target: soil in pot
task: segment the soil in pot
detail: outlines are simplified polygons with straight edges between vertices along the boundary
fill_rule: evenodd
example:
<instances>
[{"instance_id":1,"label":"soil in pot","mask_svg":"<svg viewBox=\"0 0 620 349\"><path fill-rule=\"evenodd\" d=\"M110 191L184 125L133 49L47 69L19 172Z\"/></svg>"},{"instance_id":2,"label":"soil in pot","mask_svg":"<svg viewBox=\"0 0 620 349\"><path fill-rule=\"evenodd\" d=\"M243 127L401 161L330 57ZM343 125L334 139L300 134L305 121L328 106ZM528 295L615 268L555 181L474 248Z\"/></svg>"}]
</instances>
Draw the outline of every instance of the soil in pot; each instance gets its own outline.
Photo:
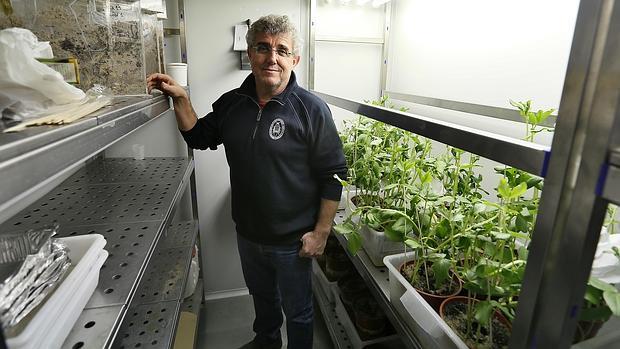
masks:
<instances>
[{"instance_id":1,"label":"soil in pot","mask_svg":"<svg viewBox=\"0 0 620 349\"><path fill-rule=\"evenodd\" d=\"M454 275L449 283L445 283L440 289L432 289L433 285L435 284L434 273L433 273L430 262L425 262L428 275L428 284L427 284L424 264L417 271L417 276L413 279L413 274L415 271L415 261L407 261L399 268L401 275L410 282L413 280L411 284L433 309L438 313L441 303L446 299L457 295L461 292L462 286L461 281ZM430 285L431 289L429 289L426 285Z\"/></svg>"},{"instance_id":2,"label":"soil in pot","mask_svg":"<svg viewBox=\"0 0 620 349\"><path fill-rule=\"evenodd\" d=\"M369 295L365 296L361 296L356 299L353 305L354 319L355 326L361 339L365 341L370 339L379 337L385 334L387 325L387 317L373 297Z\"/></svg>"},{"instance_id":3,"label":"soil in pot","mask_svg":"<svg viewBox=\"0 0 620 349\"><path fill-rule=\"evenodd\" d=\"M376 195L371 195L367 194L365 195L358 195L351 197L351 201L356 207L365 206L375 206L384 207L385 205L382 198L381 198Z\"/></svg>"},{"instance_id":4,"label":"soil in pot","mask_svg":"<svg viewBox=\"0 0 620 349\"><path fill-rule=\"evenodd\" d=\"M501 313L496 312L492 320L492 342L489 344L489 331L474 320L468 335L467 330L467 313L468 301L476 302L477 300L459 296L457 297L452 297L446 300L441 304L440 313L441 318L454 330L470 349L499 349L508 348L511 332L511 328L506 318Z\"/></svg>"},{"instance_id":5,"label":"soil in pot","mask_svg":"<svg viewBox=\"0 0 620 349\"><path fill-rule=\"evenodd\" d=\"M330 250L326 255L325 266L325 274L329 281L338 281L342 277L346 275L354 270L352 263L346 253L342 248Z\"/></svg>"}]
</instances>

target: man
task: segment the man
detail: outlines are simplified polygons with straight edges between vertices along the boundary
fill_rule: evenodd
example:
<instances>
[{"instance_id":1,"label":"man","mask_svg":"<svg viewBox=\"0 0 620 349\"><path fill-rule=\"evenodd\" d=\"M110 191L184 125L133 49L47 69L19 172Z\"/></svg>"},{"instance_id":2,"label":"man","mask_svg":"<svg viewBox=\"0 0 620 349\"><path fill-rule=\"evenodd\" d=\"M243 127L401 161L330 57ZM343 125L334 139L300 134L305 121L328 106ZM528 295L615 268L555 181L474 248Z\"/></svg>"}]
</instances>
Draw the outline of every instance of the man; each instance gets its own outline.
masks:
<instances>
[{"instance_id":1,"label":"man","mask_svg":"<svg viewBox=\"0 0 620 349\"><path fill-rule=\"evenodd\" d=\"M232 196L232 216L236 225L238 246L245 281L253 299L256 316L253 327L256 337L245 348L280 348L282 344L280 330L283 321L282 309L286 316L288 347L295 349L312 348L313 316L311 279L311 258L322 254L333 222L341 192L341 186L334 176L346 177L346 165L341 143L328 107L322 100L297 85L293 68L300 62L299 49L300 43L295 29L286 16L269 15L261 18L251 26L246 37L252 72L239 87L222 95L213 105L213 112L198 120L186 92L167 75L155 74L147 79L148 89L157 88L172 97L179 129L190 147L201 149L214 148L223 143L229 165Z\"/></svg>"}]
</instances>

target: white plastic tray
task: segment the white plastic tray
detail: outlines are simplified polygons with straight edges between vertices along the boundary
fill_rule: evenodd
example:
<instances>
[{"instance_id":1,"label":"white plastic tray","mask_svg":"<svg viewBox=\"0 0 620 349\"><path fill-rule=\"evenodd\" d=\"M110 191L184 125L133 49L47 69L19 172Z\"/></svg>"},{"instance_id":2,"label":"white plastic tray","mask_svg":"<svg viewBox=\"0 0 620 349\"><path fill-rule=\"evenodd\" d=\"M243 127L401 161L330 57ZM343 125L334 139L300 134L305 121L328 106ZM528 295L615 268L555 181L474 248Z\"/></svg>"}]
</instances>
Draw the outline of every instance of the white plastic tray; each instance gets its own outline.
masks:
<instances>
[{"instance_id":1,"label":"white plastic tray","mask_svg":"<svg viewBox=\"0 0 620 349\"><path fill-rule=\"evenodd\" d=\"M340 298L339 291L337 288L335 291L335 303L334 307L339 320L348 336L353 349L359 349L373 344L386 342L396 340L400 340L397 334L390 335L367 340L366 341L362 340L353 322L345 308Z\"/></svg>"},{"instance_id":2,"label":"white plastic tray","mask_svg":"<svg viewBox=\"0 0 620 349\"><path fill-rule=\"evenodd\" d=\"M362 237L362 244L364 249L372 262L376 266L384 266L383 259L386 256L401 253L404 249L404 243L393 241L387 238L385 234L377 231L364 224L360 230Z\"/></svg>"},{"instance_id":3,"label":"white plastic tray","mask_svg":"<svg viewBox=\"0 0 620 349\"><path fill-rule=\"evenodd\" d=\"M9 349L44 348L57 348L61 346L97 285L99 277L99 272L108 255L107 251L103 250L106 242L103 236L99 234L84 235L59 239L68 245L72 266L64 279L35 312L23 330L16 336L6 339L6 343Z\"/></svg>"},{"instance_id":4,"label":"white plastic tray","mask_svg":"<svg viewBox=\"0 0 620 349\"><path fill-rule=\"evenodd\" d=\"M313 257L312 262L312 271L315 276L319 286L323 292L330 304L334 303L335 294L337 286L337 282L329 281L323 271L320 267L317 261Z\"/></svg>"},{"instance_id":5,"label":"white plastic tray","mask_svg":"<svg viewBox=\"0 0 620 349\"><path fill-rule=\"evenodd\" d=\"M413 258L413 253L402 253L397 255L385 256L384 262L389 271L389 287L390 301L401 318L412 330L420 341L423 348L438 349L467 349L467 346L460 338L441 318L435 311L421 296L401 274L398 269L403 262Z\"/></svg>"}]
</instances>

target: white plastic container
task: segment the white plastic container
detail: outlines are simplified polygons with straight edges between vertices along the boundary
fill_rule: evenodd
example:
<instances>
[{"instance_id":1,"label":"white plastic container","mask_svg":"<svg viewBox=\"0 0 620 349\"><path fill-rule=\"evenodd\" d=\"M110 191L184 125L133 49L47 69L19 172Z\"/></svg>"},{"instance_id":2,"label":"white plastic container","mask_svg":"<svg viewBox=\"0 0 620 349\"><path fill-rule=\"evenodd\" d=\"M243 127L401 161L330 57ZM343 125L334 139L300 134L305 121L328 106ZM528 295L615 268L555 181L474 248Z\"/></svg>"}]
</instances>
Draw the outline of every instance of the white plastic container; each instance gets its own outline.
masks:
<instances>
[{"instance_id":1,"label":"white plastic container","mask_svg":"<svg viewBox=\"0 0 620 349\"><path fill-rule=\"evenodd\" d=\"M413 258L414 253L402 253L396 255L386 256L383 261L389 272L389 289L390 301L401 318L412 330L420 341L423 348L438 349L467 349L467 346L460 338L441 318L434 310L399 272L399 268L405 261Z\"/></svg>"},{"instance_id":2,"label":"white plastic container","mask_svg":"<svg viewBox=\"0 0 620 349\"><path fill-rule=\"evenodd\" d=\"M328 280L325 274L319 265L317 261L313 257L312 262L312 271L319 286L323 292L330 304L334 303L335 294L337 291L337 282L333 282Z\"/></svg>"},{"instance_id":3,"label":"white plastic container","mask_svg":"<svg viewBox=\"0 0 620 349\"><path fill-rule=\"evenodd\" d=\"M390 335L367 340L366 341L362 340L353 322L345 308L340 298L339 292L336 288L335 299L335 304L334 308L340 322L348 336L353 349L360 349L373 344L399 340L399 336L395 334Z\"/></svg>"},{"instance_id":4,"label":"white plastic container","mask_svg":"<svg viewBox=\"0 0 620 349\"><path fill-rule=\"evenodd\" d=\"M50 348L56 348L60 347L70 332L75 322L94 291L98 283L100 269L107 258L108 252L103 249L106 242L101 234L90 234L59 239L67 244L72 265L64 279L35 312L20 333L16 336L6 339L6 343L9 349Z\"/></svg>"},{"instance_id":5,"label":"white plastic container","mask_svg":"<svg viewBox=\"0 0 620 349\"><path fill-rule=\"evenodd\" d=\"M386 256L401 253L404 249L405 245L401 242L392 241L386 237L385 233L377 231L365 225L359 230L362 237L362 245L367 254L374 265L379 267L384 266L383 258Z\"/></svg>"},{"instance_id":6,"label":"white plastic container","mask_svg":"<svg viewBox=\"0 0 620 349\"><path fill-rule=\"evenodd\" d=\"M166 73L172 77L179 85L183 86L187 86L187 63L167 63L166 66Z\"/></svg>"}]
</instances>

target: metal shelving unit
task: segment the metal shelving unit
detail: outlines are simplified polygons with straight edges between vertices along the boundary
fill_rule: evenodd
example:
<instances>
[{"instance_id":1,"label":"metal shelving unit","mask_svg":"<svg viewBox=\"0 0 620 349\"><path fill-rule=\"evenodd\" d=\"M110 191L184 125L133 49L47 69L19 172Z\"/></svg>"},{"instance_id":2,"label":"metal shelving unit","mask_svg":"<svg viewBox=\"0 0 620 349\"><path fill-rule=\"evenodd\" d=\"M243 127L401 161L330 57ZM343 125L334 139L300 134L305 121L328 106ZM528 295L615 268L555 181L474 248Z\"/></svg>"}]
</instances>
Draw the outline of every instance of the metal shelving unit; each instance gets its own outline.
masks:
<instances>
[{"instance_id":1,"label":"metal shelving unit","mask_svg":"<svg viewBox=\"0 0 620 349\"><path fill-rule=\"evenodd\" d=\"M511 337L510 348L569 348L574 332L608 203L620 204L620 107L618 93L620 89L620 2L615 0L594 0L580 3L553 142L550 148L420 116L371 105L317 92L327 103L392 125L487 158L545 177L545 187L542 194L518 307ZM414 97L416 103L501 118L514 118L510 115L494 115L498 112L485 107L482 113L479 107L451 101L426 100ZM351 257L378 300L385 300L385 294L381 292L380 281L373 276L372 267L363 264L363 255ZM413 338L385 303L381 301L398 331L413 345Z\"/></svg>"},{"instance_id":2,"label":"metal shelving unit","mask_svg":"<svg viewBox=\"0 0 620 349\"><path fill-rule=\"evenodd\" d=\"M80 165L104 149L160 116L169 109L169 101L164 95L157 97L115 97L113 104L102 109L75 123L63 126L42 126L15 133L4 134L0 139L0 186L4 189L0 192L0 221L4 221L24 208L23 202L37 193L55 181L71 174ZM0 131L4 129L9 125L0 125Z\"/></svg>"},{"instance_id":3,"label":"metal shelving unit","mask_svg":"<svg viewBox=\"0 0 620 349\"><path fill-rule=\"evenodd\" d=\"M68 348L102 348L132 346L140 343L154 347L167 348L172 345L191 259L192 250L197 238L198 228L197 221L177 222L175 213L181 198L195 199L193 182L194 162L190 152L188 157L148 158L141 160L125 158L104 158L99 155L104 149L146 124L170 111L167 97L118 97L113 105L90 116L78 123L60 127L42 127L11 135L0 142L0 167L3 189L0 199L0 205L9 206L27 197L31 202L16 213L6 213L0 228L3 233L37 228L56 221L60 226L59 237L98 233L104 236L109 255L101 270L98 285L62 347ZM53 186L41 194L32 188ZM66 178L59 184L52 182L50 178ZM203 298L199 289L198 300ZM155 316L154 309L161 312Z\"/></svg>"}]
</instances>

